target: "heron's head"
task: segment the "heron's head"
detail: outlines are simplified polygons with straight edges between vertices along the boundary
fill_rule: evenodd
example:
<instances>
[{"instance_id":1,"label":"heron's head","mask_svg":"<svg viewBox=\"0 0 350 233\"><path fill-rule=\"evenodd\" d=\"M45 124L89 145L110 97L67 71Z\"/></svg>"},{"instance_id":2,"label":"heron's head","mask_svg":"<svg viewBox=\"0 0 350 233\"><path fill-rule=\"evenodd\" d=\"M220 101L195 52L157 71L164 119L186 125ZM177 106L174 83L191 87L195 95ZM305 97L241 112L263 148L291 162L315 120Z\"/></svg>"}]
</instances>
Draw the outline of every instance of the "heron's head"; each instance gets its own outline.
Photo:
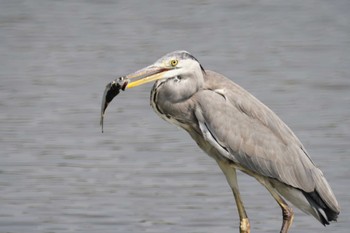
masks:
<instances>
[{"instance_id":1,"label":"heron's head","mask_svg":"<svg viewBox=\"0 0 350 233\"><path fill-rule=\"evenodd\" d=\"M183 98L191 92L197 91L203 84L203 75L205 72L203 68L196 58L189 53L185 51L175 51L167 54L158 60L153 64L133 73L126 76L126 78L131 79L139 79L129 83L126 88L131 88L147 83L154 81L157 81L156 87L163 83L162 87L164 90L169 89L168 91L172 93L180 96ZM183 93L186 92L187 94Z\"/></svg>"}]
</instances>

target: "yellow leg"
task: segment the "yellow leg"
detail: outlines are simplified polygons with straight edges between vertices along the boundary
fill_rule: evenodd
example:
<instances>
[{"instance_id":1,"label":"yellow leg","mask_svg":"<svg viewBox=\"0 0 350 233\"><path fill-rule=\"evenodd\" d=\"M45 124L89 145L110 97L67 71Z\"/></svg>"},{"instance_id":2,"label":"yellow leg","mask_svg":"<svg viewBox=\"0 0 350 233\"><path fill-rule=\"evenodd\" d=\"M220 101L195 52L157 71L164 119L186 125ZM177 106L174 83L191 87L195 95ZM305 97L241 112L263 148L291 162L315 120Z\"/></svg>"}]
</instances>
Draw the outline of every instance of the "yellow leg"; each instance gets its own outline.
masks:
<instances>
[{"instance_id":1,"label":"yellow leg","mask_svg":"<svg viewBox=\"0 0 350 233\"><path fill-rule=\"evenodd\" d=\"M240 233L250 233L250 225L249 220L244 207L243 203L241 199L237 180L236 169L228 164L220 161L218 161L218 164L221 169L225 175L228 182L232 190L236 203L240 219Z\"/></svg>"},{"instance_id":2,"label":"yellow leg","mask_svg":"<svg viewBox=\"0 0 350 233\"><path fill-rule=\"evenodd\" d=\"M248 218L244 218L240 220L240 233L250 233L250 225L249 220Z\"/></svg>"},{"instance_id":3,"label":"yellow leg","mask_svg":"<svg viewBox=\"0 0 350 233\"><path fill-rule=\"evenodd\" d=\"M281 233L287 233L292 224L294 217L294 213L291 207L289 207L287 203L285 201L278 193L273 187L269 181L264 178L259 177L255 177L260 183L266 187L273 197L277 202L281 208L282 209L282 213L283 219L282 226L280 232Z\"/></svg>"},{"instance_id":4,"label":"yellow leg","mask_svg":"<svg viewBox=\"0 0 350 233\"><path fill-rule=\"evenodd\" d=\"M241 199L240 194L238 187L236 188L232 188L232 191L234 195L240 219L240 233L250 233L250 225L249 220L244 207L243 203ZM234 169L235 172L234 172L236 176L236 172Z\"/></svg>"},{"instance_id":5,"label":"yellow leg","mask_svg":"<svg viewBox=\"0 0 350 233\"><path fill-rule=\"evenodd\" d=\"M285 201L281 198L281 202L279 203L282 209L283 219L282 227L280 232L283 233L287 233L292 224L294 217L294 213L292 209L292 208L289 207Z\"/></svg>"}]
</instances>

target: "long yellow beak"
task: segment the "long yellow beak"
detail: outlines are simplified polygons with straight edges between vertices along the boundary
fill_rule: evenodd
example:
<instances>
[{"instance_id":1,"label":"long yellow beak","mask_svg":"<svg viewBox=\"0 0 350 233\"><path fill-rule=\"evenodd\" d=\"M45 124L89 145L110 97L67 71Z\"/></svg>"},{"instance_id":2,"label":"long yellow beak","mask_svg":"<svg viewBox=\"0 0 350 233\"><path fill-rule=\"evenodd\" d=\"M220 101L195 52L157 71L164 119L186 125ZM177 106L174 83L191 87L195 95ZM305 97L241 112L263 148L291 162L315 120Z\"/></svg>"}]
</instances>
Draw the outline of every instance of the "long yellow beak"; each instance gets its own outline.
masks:
<instances>
[{"instance_id":1,"label":"long yellow beak","mask_svg":"<svg viewBox=\"0 0 350 233\"><path fill-rule=\"evenodd\" d=\"M130 79L139 78L139 79L133 82L131 82L125 87L128 89L142 85L150 82L155 81L162 78L163 77L165 72L172 69L173 68L166 68L154 66L152 65L153 66L149 66L142 69L126 76L126 78Z\"/></svg>"}]
</instances>

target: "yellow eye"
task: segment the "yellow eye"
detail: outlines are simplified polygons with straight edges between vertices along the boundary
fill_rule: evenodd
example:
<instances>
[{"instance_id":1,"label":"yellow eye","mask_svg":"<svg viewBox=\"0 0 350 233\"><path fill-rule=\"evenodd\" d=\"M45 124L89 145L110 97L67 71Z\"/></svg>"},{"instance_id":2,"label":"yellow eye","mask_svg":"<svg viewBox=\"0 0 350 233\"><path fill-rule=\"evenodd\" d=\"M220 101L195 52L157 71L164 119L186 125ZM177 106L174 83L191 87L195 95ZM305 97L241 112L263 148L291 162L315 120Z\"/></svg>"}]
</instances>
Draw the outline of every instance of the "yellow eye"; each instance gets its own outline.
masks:
<instances>
[{"instance_id":1,"label":"yellow eye","mask_svg":"<svg viewBox=\"0 0 350 233\"><path fill-rule=\"evenodd\" d=\"M174 59L170 61L171 66L175 67L178 63L178 60Z\"/></svg>"}]
</instances>

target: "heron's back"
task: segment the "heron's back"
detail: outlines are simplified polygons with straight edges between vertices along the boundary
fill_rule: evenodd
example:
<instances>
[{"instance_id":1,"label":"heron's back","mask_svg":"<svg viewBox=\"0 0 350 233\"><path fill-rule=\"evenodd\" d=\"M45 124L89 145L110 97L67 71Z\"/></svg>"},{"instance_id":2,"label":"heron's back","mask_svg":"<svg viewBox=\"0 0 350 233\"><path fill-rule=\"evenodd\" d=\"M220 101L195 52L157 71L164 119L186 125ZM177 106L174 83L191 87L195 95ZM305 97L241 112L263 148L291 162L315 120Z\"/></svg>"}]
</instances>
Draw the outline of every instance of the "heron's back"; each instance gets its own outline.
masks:
<instances>
[{"instance_id":1,"label":"heron's back","mask_svg":"<svg viewBox=\"0 0 350 233\"><path fill-rule=\"evenodd\" d=\"M335 197L329 185L321 172L312 161L301 142L286 124L271 110L243 88L222 75L206 69L204 76L204 82L202 87L192 95L180 101L172 101L173 87L167 85L171 82L158 82L154 85L151 95L151 105L160 117L185 129L203 150L215 159L221 159L230 161L243 170L249 171L249 175L265 177L269 179L276 180L282 184L281 194L289 187L293 190L298 190L303 193L300 198L304 198L316 212L323 211L327 217L322 219L322 214L318 219L325 224L335 219L339 213L339 207Z\"/></svg>"},{"instance_id":2,"label":"heron's back","mask_svg":"<svg viewBox=\"0 0 350 233\"><path fill-rule=\"evenodd\" d=\"M324 212L328 219L322 219L323 214L319 220L324 224L336 219L340 211L339 206L334 194L322 172L313 162L301 142L288 126L270 109L247 91L227 78L217 73L207 70L205 78L205 88L224 96L224 98L206 93L199 94L198 99L198 103L201 107L208 126L211 132L220 143L229 150L231 154L230 159L256 174L265 176L269 178L275 179L284 184L302 192L312 207L319 211Z\"/></svg>"}]
</instances>

